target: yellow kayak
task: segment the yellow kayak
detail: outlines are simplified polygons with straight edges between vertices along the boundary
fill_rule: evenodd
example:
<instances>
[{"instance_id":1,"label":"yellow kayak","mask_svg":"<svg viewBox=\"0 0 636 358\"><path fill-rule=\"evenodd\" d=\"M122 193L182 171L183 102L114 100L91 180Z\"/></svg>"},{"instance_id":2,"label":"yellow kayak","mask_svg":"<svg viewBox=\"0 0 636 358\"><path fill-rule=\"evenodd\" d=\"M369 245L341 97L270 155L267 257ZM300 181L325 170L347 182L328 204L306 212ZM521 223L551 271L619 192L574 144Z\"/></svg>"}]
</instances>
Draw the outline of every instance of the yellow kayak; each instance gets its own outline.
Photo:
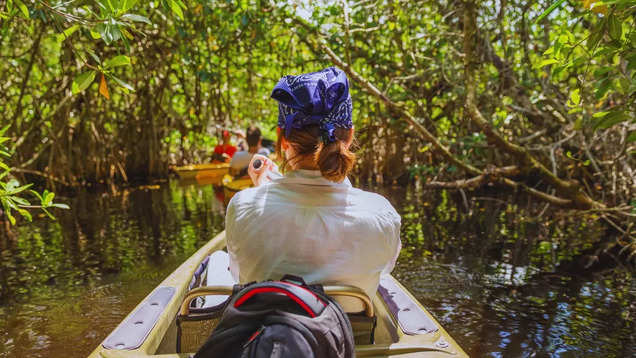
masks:
<instances>
[{"instance_id":1,"label":"yellow kayak","mask_svg":"<svg viewBox=\"0 0 636 358\"><path fill-rule=\"evenodd\" d=\"M222 270L214 269L214 259L225 246L225 232L214 238L201 248L154 289L91 354L89 358L189 358L208 337L218 319L205 317L205 307L195 311L198 302L203 302L202 307L220 302L232 291L232 287L223 276L228 276L227 265ZM466 353L415 298L393 276L383 276L376 297L369 298L358 288L346 286L326 286L325 291L338 299L342 297L358 300L363 308L358 315L372 316L378 318L373 343L356 343L356 357L467 357ZM354 336L359 336L354 323Z\"/></svg>"},{"instance_id":2,"label":"yellow kayak","mask_svg":"<svg viewBox=\"0 0 636 358\"><path fill-rule=\"evenodd\" d=\"M221 178L228 173L229 169L229 163L210 163L206 164L199 164L182 166L173 168L181 179L187 179L208 180L211 178Z\"/></svg>"},{"instance_id":3,"label":"yellow kayak","mask_svg":"<svg viewBox=\"0 0 636 358\"><path fill-rule=\"evenodd\" d=\"M226 206L234 195L238 192L242 190L253 186L252 180L248 177L244 177L233 179L228 175L223 180L224 199L224 203Z\"/></svg>"}]
</instances>

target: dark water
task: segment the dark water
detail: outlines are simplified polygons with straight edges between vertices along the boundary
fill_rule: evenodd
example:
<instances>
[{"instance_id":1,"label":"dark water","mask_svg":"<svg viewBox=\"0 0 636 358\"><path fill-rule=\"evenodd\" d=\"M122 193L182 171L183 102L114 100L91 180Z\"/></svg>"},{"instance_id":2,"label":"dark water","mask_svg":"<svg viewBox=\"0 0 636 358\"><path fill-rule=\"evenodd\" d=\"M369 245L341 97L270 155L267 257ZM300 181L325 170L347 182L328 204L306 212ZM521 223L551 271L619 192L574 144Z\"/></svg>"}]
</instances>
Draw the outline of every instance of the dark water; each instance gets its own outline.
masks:
<instances>
[{"instance_id":1,"label":"dark water","mask_svg":"<svg viewBox=\"0 0 636 358\"><path fill-rule=\"evenodd\" d=\"M465 198L447 193L416 193L412 190L383 190L401 212L403 219L402 241L404 247L395 274L430 310L472 357L631 357L636 350L634 327L636 288L630 269L592 264L592 272L581 269L580 258L604 239L605 231L593 218L562 216L549 210L539 217L540 210L526 211L526 199L492 194ZM223 206L216 199L211 186L180 186L175 182L161 186L123 191L114 195L82 193L67 200L73 210L59 213L57 222L40 219L34 224L23 224L0 236L0 357L84 357L90 353L136 304L189 255L223 229Z\"/></svg>"}]
</instances>

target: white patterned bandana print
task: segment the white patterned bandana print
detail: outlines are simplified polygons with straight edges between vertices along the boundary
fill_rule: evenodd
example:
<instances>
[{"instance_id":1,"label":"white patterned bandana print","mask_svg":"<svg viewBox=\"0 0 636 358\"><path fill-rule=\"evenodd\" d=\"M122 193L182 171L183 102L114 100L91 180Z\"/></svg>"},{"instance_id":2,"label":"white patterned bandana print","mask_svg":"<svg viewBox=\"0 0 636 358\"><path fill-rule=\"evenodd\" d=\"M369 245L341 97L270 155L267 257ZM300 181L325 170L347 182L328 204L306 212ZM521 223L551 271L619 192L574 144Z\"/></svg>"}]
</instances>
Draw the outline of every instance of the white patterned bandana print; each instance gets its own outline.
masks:
<instances>
[{"instance_id":1,"label":"white patterned bandana print","mask_svg":"<svg viewBox=\"0 0 636 358\"><path fill-rule=\"evenodd\" d=\"M292 128L300 129L308 125L319 124L324 142L332 142L336 140L334 133L334 128L352 128L352 102L348 88L348 80L343 71L334 67L329 67L321 71L293 76L289 75L282 78L275 87L271 96L279 102L279 113L278 126L286 131L287 137Z\"/></svg>"}]
</instances>

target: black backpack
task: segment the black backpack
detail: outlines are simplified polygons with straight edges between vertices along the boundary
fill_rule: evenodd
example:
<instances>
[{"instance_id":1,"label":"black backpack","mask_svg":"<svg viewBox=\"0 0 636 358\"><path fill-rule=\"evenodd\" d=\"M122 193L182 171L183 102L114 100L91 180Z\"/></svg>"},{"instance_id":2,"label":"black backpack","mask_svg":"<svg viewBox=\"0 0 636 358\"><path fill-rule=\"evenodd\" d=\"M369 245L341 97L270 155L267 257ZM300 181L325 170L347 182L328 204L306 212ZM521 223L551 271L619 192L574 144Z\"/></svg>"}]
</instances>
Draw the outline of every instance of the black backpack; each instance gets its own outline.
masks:
<instances>
[{"instance_id":1,"label":"black backpack","mask_svg":"<svg viewBox=\"0 0 636 358\"><path fill-rule=\"evenodd\" d=\"M207 340L193 358L248 358L269 357L348 358L355 357L353 333L350 322L340 305L324 293L320 285L306 285L301 278L286 276L280 281L269 281L247 285L231 297L227 304L220 321Z\"/></svg>"}]
</instances>

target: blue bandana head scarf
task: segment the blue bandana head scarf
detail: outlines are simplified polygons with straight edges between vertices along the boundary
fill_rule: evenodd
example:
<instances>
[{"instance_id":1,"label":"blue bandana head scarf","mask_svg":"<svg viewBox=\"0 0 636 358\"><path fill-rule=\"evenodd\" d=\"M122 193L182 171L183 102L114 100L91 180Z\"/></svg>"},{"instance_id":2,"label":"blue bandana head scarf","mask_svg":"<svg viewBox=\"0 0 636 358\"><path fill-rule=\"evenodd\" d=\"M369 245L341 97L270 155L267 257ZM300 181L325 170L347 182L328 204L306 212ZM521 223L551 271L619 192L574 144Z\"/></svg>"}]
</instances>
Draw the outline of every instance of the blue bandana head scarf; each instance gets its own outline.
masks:
<instances>
[{"instance_id":1,"label":"blue bandana head scarf","mask_svg":"<svg viewBox=\"0 0 636 358\"><path fill-rule=\"evenodd\" d=\"M345 72L333 66L320 71L296 76L290 75L282 77L273 90L271 97L279 102L279 109L278 126L285 131L285 137L289 136L292 128L299 129L309 125L316 124L320 125L322 137L324 142L330 143L336 140L334 133L335 128L352 128L352 103L349 91L349 84Z\"/></svg>"}]
</instances>

